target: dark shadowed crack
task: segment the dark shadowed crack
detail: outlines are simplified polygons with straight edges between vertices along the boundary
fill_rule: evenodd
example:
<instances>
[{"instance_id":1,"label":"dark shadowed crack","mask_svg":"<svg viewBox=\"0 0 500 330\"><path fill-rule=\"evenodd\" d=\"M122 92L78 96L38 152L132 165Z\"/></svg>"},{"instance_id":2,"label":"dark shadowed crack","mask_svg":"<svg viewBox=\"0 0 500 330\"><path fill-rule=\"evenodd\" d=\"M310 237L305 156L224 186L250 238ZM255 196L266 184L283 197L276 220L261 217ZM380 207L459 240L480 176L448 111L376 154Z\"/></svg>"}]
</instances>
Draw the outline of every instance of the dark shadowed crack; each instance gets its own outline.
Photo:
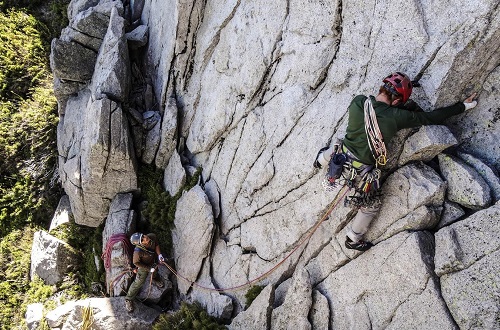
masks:
<instances>
[{"instance_id":1,"label":"dark shadowed crack","mask_svg":"<svg viewBox=\"0 0 500 330\"><path fill-rule=\"evenodd\" d=\"M424 65L413 79L413 80L418 82L422 77L427 69L432 63L440 50L443 46L444 45L440 45L433 53Z\"/></svg>"},{"instance_id":2,"label":"dark shadowed crack","mask_svg":"<svg viewBox=\"0 0 500 330\"><path fill-rule=\"evenodd\" d=\"M271 54L271 60L269 65L268 65L261 78L257 88L253 94L250 98L250 103L255 105L251 107L261 106L265 104L264 100L265 96L269 89L268 85L276 71L278 65L281 59L280 55L277 55L279 47L283 37L283 28L288 19L290 12L290 0L287 0L287 4L281 30L277 37L272 49ZM273 59L274 56L278 56L277 57Z\"/></svg>"},{"instance_id":3,"label":"dark shadowed crack","mask_svg":"<svg viewBox=\"0 0 500 330\"><path fill-rule=\"evenodd\" d=\"M205 9L207 0L197 1L195 0L192 4L190 12L189 10L188 25L185 37L183 37L184 41L184 48L178 53L173 55L175 59L179 55L187 53L189 48L189 53L187 59L186 59L183 73L181 74L185 80L184 89L186 89L190 78L192 76L194 65L194 58L196 54L196 39L197 33L203 21L204 17ZM199 10L198 8L198 3L201 3ZM191 43L188 48L188 44L189 40ZM199 19L196 14L199 14ZM196 17L198 19L195 21ZM192 37L190 38L191 33Z\"/></svg>"},{"instance_id":4,"label":"dark shadowed crack","mask_svg":"<svg viewBox=\"0 0 500 330\"><path fill-rule=\"evenodd\" d=\"M224 183L224 186L227 187L228 180L233 169L233 167L236 156L237 153L241 144L238 144L237 149L233 151L232 157L229 168L228 173L228 174ZM244 120L243 126L240 132L240 136L239 136L238 140L239 142L242 138L242 137L244 130L244 126L246 122L246 117L242 119ZM249 172L249 169L248 170Z\"/></svg>"},{"instance_id":5,"label":"dark shadowed crack","mask_svg":"<svg viewBox=\"0 0 500 330\"><path fill-rule=\"evenodd\" d=\"M233 18L234 18L235 14L241 3L241 0L238 0L236 4L231 12L222 23L216 34L212 40L212 41L205 51L205 56L203 57L202 64L202 68L203 66L202 72L207 67L210 60L220 40L220 36L222 32Z\"/></svg>"},{"instance_id":6,"label":"dark shadowed crack","mask_svg":"<svg viewBox=\"0 0 500 330\"><path fill-rule=\"evenodd\" d=\"M343 11L343 4L342 0L338 0L338 5L335 19L334 20L337 24L333 27L334 31L333 37L336 39L334 49L334 53L331 60L329 62L323 69L320 74L317 81L310 88L311 90L315 90L325 82L327 77L328 77L328 73L333 63L337 58L339 52L340 46L342 40L343 28L343 21L342 17Z\"/></svg>"}]
</instances>

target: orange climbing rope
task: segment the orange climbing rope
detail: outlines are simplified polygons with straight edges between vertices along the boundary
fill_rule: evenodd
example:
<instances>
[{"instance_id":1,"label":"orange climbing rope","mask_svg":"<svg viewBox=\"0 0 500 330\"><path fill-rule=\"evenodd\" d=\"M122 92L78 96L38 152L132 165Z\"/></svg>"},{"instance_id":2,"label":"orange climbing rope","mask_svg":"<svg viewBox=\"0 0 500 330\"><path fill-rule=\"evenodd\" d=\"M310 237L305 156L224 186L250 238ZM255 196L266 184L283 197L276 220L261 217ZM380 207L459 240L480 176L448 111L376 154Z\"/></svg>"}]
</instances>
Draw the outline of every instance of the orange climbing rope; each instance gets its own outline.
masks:
<instances>
[{"instance_id":1,"label":"orange climbing rope","mask_svg":"<svg viewBox=\"0 0 500 330\"><path fill-rule=\"evenodd\" d=\"M296 251L306 242L307 242L319 227L328 217L338 204L342 200L349 190L349 186L344 186L338 193L333 201L329 206L327 210L320 220L310 229L308 234L301 240L299 244L292 249L279 263L263 274L252 280L240 285L228 288L212 288L204 286L192 281L181 275L171 266L164 262L160 263L164 265L179 279L190 284L190 286L206 291L217 292L236 291L241 290L253 284L262 280L268 276L278 268Z\"/></svg>"}]
</instances>

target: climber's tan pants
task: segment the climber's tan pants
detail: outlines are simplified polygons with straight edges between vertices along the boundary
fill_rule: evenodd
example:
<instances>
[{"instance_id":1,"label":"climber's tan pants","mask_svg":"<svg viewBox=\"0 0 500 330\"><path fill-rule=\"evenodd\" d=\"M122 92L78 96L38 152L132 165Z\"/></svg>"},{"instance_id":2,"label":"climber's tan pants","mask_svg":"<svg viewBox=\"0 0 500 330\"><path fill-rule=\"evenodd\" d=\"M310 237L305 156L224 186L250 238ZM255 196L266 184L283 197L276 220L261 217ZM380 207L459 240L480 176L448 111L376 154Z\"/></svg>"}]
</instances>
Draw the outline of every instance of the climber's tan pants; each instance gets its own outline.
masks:
<instances>
[{"instance_id":1,"label":"climber's tan pants","mask_svg":"<svg viewBox=\"0 0 500 330\"><path fill-rule=\"evenodd\" d=\"M371 207L361 207L354 218L348 226L346 234L352 241L356 242L360 241L365 233L367 232L372 221L378 213L380 209L380 206L375 206Z\"/></svg>"}]
</instances>

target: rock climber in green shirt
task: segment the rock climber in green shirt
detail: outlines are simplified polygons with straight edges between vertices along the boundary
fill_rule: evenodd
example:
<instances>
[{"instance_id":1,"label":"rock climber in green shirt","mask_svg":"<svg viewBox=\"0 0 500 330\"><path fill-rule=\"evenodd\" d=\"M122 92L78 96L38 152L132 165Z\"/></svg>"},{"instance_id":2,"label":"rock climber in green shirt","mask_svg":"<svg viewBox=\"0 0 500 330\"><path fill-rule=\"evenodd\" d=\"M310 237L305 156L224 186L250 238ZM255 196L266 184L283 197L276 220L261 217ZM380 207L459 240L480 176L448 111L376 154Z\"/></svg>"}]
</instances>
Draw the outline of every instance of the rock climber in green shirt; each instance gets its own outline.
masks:
<instances>
[{"instance_id":1,"label":"rock climber in green shirt","mask_svg":"<svg viewBox=\"0 0 500 330\"><path fill-rule=\"evenodd\" d=\"M420 112L412 111L401 108L408 100L412 92L413 84L407 76L400 72L395 72L385 78L377 96L369 96L359 95L354 98L348 108L349 118L345 136L342 142L320 150L314 163L314 167L321 168L328 165L327 186L335 186L339 184L347 184L355 189L355 194L349 198L350 204L358 208L358 212L347 228L345 246L349 249L364 251L368 250L373 244L362 239L364 234L368 231L369 225L380 209L380 203L377 191L380 187L380 171L377 165L384 165L387 159L385 144L395 135L398 130L425 125L433 125L440 124L448 118L475 107L478 103L474 99L476 94L472 95L462 102L430 112Z\"/></svg>"}]
</instances>

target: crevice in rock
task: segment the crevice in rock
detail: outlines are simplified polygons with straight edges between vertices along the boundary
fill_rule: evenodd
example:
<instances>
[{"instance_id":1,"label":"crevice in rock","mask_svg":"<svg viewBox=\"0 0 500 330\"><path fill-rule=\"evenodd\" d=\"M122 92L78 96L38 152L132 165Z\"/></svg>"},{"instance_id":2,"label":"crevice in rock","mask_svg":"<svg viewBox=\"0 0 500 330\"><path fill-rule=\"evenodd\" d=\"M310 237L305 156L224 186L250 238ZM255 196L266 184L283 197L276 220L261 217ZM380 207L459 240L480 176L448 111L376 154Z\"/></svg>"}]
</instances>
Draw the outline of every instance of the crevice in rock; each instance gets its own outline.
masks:
<instances>
[{"instance_id":1,"label":"crevice in rock","mask_svg":"<svg viewBox=\"0 0 500 330\"><path fill-rule=\"evenodd\" d=\"M220 40L220 36L222 32L233 18L234 18L235 14L241 3L241 0L238 0L236 4L233 9L229 15L222 23L220 27L216 33L210 44L207 48L205 52L205 56L203 57L202 64L202 70L203 72L205 67L206 68Z\"/></svg>"},{"instance_id":2,"label":"crevice in rock","mask_svg":"<svg viewBox=\"0 0 500 330\"><path fill-rule=\"evenodd\" d=\"M72 39L71 40L70 42L78 45L83 47L84 48L93 52L97 57L98 52L97 52L93 49L84 44L81 43ZM82 83L86 83L88 81L82 81ZM67 78L66 80L68 80Z\"/></svg>"},{"instance_id":3,"label":"crevice in rock","mask_svg":"<svg viewBox=\"0 0 500 330\"><path fill-rule=\"evenodd\" d=\"M185 90L186 90L189 80L194 70L194 60L196 53L196 36L199 29L203 21L207 0L203 0L201 5L200 12L201 13L197 23L199 23L194 27L194 31L191 40L190 51L188 55L184 69L184 73L182 75L185 80ZM185 46L179 54L183 54L187 52L188 47L187 43L193 27L193 14L197 7L196 0L192 6L189 14L188 21L188 26L185 39Z\"/></svg>"},{"instance_id":4,"label":"crevice in rock","mask_svg":"<svg viewBox=\"0 0 500 330\"><path fill-rule=\"evenodd\" d=\"M443 45L440 45L433 53L427 61L414 78L413 80L418 82L422 77L425 73L427 69L432 63L436 57Z\"/></svg>"},{"instance_id":5,"label":"crevice in rock","mask_svg":"<svg viewBox=\"0 0 500 330\"><path fill-rule=\"evenodd\" d=\"M254 103L257 106L261 106L265 105L264 99L267 92L269 83L272 79L272 77L276 71L278 65L281 60L281 56L277 55L277 51L282 40L283 36L283 28L285 24L288 19L290 12L290 0L287 0L287 5L285 11L285 16L282 23L282 28L280 32L277 37L272 49L271 54L270 62L262 76L257 88L250 98L250 104Z\"/></svg>"},{"instance_id":6,"label":"crevice in rock","mask_svg":"<svg viewBox=\"0 0 500 330\"><path fill-rule=\"evenodd\" d=\"M315 90L325 82L328 76L328 73L333 63L337 58L337 57L342 39L343 31L343 21L342 16L343 12L343 4L342 0L338 0L338 4L336 16L333 20L338 23L333 28L335 32L333 36L336 40L334 53L331 60L329 62L324 68L320 74L317 81L309 88L313 91Z\"/></svg>"},{"instance_id":7,"label":"crevice in rock","mask_svg":"<svg viewBox=\"0 0 500 330\"><path fill-rule=\"evenodd\" d=\"M101 42L104 38L99 36L95 36L87 33L76 28L71 26L68 27L75 31L87 37L101 40ZM78 42L73 39L70 40L81 45L87 48L86 46ZM109 16L108 19L109 21Z\"/></svg>"},{"instance_id":8,"label":"crevice in rock","mask_svg":"<svg viewBox=\"0 0 500 330\"><path fill-rule=\"evenodd\" d=\"M230 174L233 170L234 161L235 161L237 153L241 144L238 144L238 145L237 149L233 152L228 171L228 174L224 183L224 186L227 187L229 178L230 178ZM242 139L244 128L242 128L240 132L240 135L237 140L239 141ZM242 125L244 126L246 122L246 118L243 118L244 122ZM241 190L241 187L240 188Z\"/></svg>"}]
</instances>

